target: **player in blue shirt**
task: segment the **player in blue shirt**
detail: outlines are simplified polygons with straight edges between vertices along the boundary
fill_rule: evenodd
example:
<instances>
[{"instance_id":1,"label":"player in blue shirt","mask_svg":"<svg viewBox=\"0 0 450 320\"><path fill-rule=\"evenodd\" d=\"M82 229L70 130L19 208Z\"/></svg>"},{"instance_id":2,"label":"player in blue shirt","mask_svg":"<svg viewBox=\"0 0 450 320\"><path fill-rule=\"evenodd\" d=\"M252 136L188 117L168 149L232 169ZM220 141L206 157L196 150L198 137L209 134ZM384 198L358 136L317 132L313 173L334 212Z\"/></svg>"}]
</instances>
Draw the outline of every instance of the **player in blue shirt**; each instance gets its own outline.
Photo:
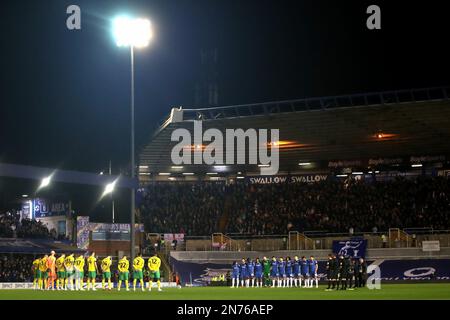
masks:
<instances>
[{"instance_id":1,"label":"player in blue shirt","mask_svg":"<svg viewBox=\"0 0 450 320\"><path fill-rule=\"evenodd\" d=\"M249 257L248 259L247 257L247 270L248 278L246 282L246 286L249 287L249 283L251 282L251 286L254 287L254 264Z\"/></svg>"},{"instance_id":2,"label":"player in blue shirt","mask_svg":"<svg viewBox=\"0 0 450 320\"><path fill-rule=\"evenodd\" d=\"M296 256L294 257L293 266L294 284L296 288L299 285L301 288L301 274L300 265L300 261L298 256Z\"/></svg>"},{"instance_id":3,"label":"player in blue shirt","mask_svg":"<svg viewBox=\"0 0 450 320\"><path fill-rule=\"evenodd\" d=\"M292 261L290 257L287 257L286 260L286 270L287 282L286 287L292 287L293 283L293 265Z\"/></svg>"},{"instance_id":4,"label":"player in blue shirt","mask_svg":"<svg viewBox=\"0 0 450 320\"><path fill-rule=\"evenodd\" d=\"M283 259L283 258L280 257L278 263L278 272L279 274L278 287L285 287L286 281L286 265Z\"/></svg>"},{"instance_id":5,"label":"player in blue shirt","mask_svg":"<svg viewBox=\"0 0 450 320\"><path fill-rule=\"evenodd\" d=\"M256 281L256 287L263 287L263 266L258 257L256 260L254 266L255 275Z\"/></svg>"},{"instance_id":6,"label":"player in blue shirt","mask_svg":"<svg viewBox=\"0 0 450 320\"><path fill-rule=\"evenodd\" d=\"M246 281L248 276L247 275L247 267L246 260L243 258L239 266L240 267L239 274L240 274L241 286L244 287Z\"/></svg>"},{"instance_id":7,"label":"player in blue shirt","mask_svg":"<svg viewBox=\"0 0 450 320\"><path fill-rule=\"evenodd\" d=\"M302 278L304 281L304 287L302 288L306 288L309 287L309 269L307 260L305 256L302 256L301 263L300 261L301 270L301 274Z\"/></svg>"},{"instance_id":8,"label":"player in blue shirt","mask_svg":"<svg viewBox=\"0 0 450 320\"><path fill-rule=\"evenodd\" d=\"M315 260L313 256L310 256L310 258L308 262L309 271L310 279L310 285L309 287L313 288L313 282L315 279L316 287L317 289L318 287L318 274L317 276L318 268L318 264L317 260Z\"/></svg>"},{"instance_id":9,"label":"player in blue shirt","mask_svg":"<svg viewBox=\"0 0 450 320\"><path fill-rule=\"evenodd\" d=\"M235 288L234 287L236 284L236 289L239 285L239 275L240 267L239 265L235 260L232 265L232 273L231 271L232 284L231 288Z\"/></svg>"},{"instance_id":10,"label":"player in blue shirt","mask_svg":"<svg viewBox=\"0 0 450 320\"><path fill-rule=\"evenodd\" d=\"M272 289L273 287L274 289L276 280L278 280L278 263L275 257L273 255L271 263L270 277L272 280Z\"/></svg>"}]
</instances>

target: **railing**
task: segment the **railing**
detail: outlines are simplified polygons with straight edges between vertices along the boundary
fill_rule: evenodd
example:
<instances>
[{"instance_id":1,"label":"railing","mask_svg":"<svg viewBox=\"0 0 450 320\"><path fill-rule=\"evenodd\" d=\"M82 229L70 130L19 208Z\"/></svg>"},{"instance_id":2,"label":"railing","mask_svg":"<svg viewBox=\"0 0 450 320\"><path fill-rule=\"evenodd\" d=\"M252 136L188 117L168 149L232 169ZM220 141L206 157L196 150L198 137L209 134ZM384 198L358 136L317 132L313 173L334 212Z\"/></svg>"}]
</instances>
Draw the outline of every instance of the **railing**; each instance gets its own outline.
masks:
<instances>
[{"instance_id":1,"label":"railing","mask_svg":"<svg viewBox=\"0 0 450 320\"><path fill-rule=\"evenodd\" d=\"M187 121L200 120L211 120L227 118L235 118L240 117L301 111L320 110L335 108L358 106L368 106L394 104L440 100L448 100L450 93L450 87L435 87L433 88L427 88L379 92L362 94L344 95L302 99L278 101L230 106L205 108L183 109L183 120Z\"/></svg>"},{"instance_id":2,"label":"railing","mask_svg":"<svg viewBox=\"0 0 450 320\"><path fill-rule=\"evenodd\" d=\"M226 233L226 236L228 236L236 240L241 239L263 239L280 238L287 237L287 235L283 234L263 235L246 234L238 233Z\"/></svg>"},{"instance_id":3,"label":"railing","mask_svg":"<svg viewBox=\"0 0 450 320\"><path fill-rule=\"evenodd\" d=\"M315 243L312 239L307 237L304 233L300 233L296 231L290 231L288 235L288 250L306 250L315 249L314 243L315 245Z\"/></svg>"},{"instance_id":4,"label":"railing","mask_svg":"<svg viewBox=\"0 0 450 320\"><path fill-rule=\"evenodd\" d=\"M439 240L442 247L450 247L450 230L435 230L431 233L426 233L410 235L404 231L397 228L387 232L376 232L356 233L352 234L346 233L329 233L325 234L315 233L301 233L294 231L286 235L234 235L232 239L233 246L224 249L227 251L267 251L290 250L332 250L334 240L345 240L354 237L362 237L368 241L368 248L379 248L420 247L423 240ZM210 241L202 237L188 237L186 241L186 251L203 251L218 250L210 245Z\"/></svg>"},{"instance_id":5,"label":"railing","mask_svg":"<svg viewBox=\"0 0 450 320\"><path fill-rule=\"evenodd\" d=\"M342 233L325 233L321 231L306 231L302 233L293 230L286 235L258 235L236 234L225 234L218 233L211 236L186 236L184 243L177 243L177 251L215 251L219 250L226 251L268 251L291 250L332 250L334 240L345 240L354 237L363 237L368 243L368 248L407 248L421 247L422 241L433 240L439 240L441 247L450 247L450 230L435 230L431 228L409 228L405 229L393 228L386 232L368 232ZM164 252L169 253L173 249L169 243L166 243L163 249ZM214 240L217 243L227 243L223 248L212 246ZM152 238L158 238L162 235L156 234L150 234Z\"/></svg>"},{"instance_id":6,"label":"railing","mask_svg":"<svg viewBox=\"0 0 450 320\"><path fill-rule=\"evenodd\" d=\"M239 251L241 250L234 240L230 237L221 233L213 233L211 237L211 247L216 250L227 251Z\"/></svg>"},{"instance_id":7,"label":"railing","mask_svg":"<svg viewBox=\"0 0 450 320\"><path fill-rule=\"evenodd\" d=\"M411 239L412 240L410 235L404 231L398 228L390 228L389 231L389 247L392 248L410 247L411 243Z\"/></svg>"},{"instance_id":8,"label":"railing","mask_svg":"<svg viewBox=\"0 0 450 320\"><path fill-rule=\"evenodd\" d=\"M432 227L428 227L424 228L406 228L402 230L407 233L412 235L413 234L433 234L434 231Z\"/></svg>"}]
</instances>

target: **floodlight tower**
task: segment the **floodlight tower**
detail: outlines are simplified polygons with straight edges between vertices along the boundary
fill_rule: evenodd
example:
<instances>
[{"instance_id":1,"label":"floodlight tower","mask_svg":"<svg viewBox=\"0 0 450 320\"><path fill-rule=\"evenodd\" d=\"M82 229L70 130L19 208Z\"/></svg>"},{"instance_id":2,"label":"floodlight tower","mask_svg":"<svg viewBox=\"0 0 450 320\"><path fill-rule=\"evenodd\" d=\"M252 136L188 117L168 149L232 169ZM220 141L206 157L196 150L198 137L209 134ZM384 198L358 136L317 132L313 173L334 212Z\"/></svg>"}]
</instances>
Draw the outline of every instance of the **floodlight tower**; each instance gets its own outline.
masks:
<instances>
[{"instance_id":1,"label":"floodlight tower","mask_svg":"<svg viewBox=\"0 0 450 320\"><path fill-rule=\"evenodd\" d=\"M151 23L148 19L132 18L124 16L120 16L113 20L113 33L117 46L122 47L130 47L131 65L131 178L135 178L135 159L134 114L134 49L147 47L152 37ZM131 211L130 232L131 248L130 253L132 262L135 256L135 189L131 188Z\"/></svg>"}]
</instances>

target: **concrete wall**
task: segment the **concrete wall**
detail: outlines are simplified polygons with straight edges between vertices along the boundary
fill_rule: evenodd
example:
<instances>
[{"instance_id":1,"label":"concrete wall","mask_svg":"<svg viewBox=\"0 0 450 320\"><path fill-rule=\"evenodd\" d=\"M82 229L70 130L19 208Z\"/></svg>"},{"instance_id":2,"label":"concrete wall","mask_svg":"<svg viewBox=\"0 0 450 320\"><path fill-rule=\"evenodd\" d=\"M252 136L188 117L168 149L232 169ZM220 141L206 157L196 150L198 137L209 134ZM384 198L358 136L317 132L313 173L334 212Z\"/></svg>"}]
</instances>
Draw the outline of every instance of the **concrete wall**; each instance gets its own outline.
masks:
<instances>
[{"instance_id":1,"label":"concrete wall","mask_svg":"<svg viewBox=\"0 0 450 320\"><path fill-rule=\"evenodd\" d=\"M65 222L65 236L66 236L70 239L72 239L73 233L74 224L74 220L70 219L65 216L49 216L51 217L47 217L37 218L36 220L41 222L50 230L54 229L58 232L58 222L63 221Z\"/></svg>"},{"instance_id":2,"label":"concrete wall","mask_svg":"<svg viewBox=\"0 0 450 320\"><path fill-rule=\"evenodd\" d=\"M295 255L302 256L304 255L308 257L312 255L319 260L325 260L331 251L329 250L307 250L297 251L280 250L267 252L253 251L194 251L173 251L169 254L175 259L188 262L230 263L233 261L248 257L253 258L259 257L261 258L265 256L269 258L273 256L279 257L281 256L285 257L287 256L294 257ZM367 256L366 258L371 260L384 259L406 259L441 258L450 258L450 247L445 247L439 252L424 252L419 248L368 249Z\"/></svg>"},{"instance_id":3,"label":"concrete wall","mask_svg":"<svg viewBox=\"0 0 450 320\"><path fill-rule=\"evenodd\" d=\"M304 244L294 240L289 243L289 238L287 237L273 238L245 239L232 239L231 244L231 248L227 248L227 250L238 251L269 251L286 250L290 248L291 250L304 248ZM350 237L346 235L344 236L338 236L318 238L311 238L312 242L311 246L307 249L326 250L331 250L332 246L334 240L346 240ZM416 241L411 241L408 246L420 247L423 240L439 240L441 247L450 247L450 234L435 234L433 235L418 235ZM211 239L186 239L186 251L212 251ZM381 235L365 234L364 237L368 242L368 248L382 248L383 246ZM392 243L393 246L396 245L403 247L407 246L406 242L403 241L398 243ZM389 247L389 240L387 243Z\"/></svg>"},{"instance_id":4,"label":"concrete wall","mask_svg":"<svg viewBox=\"0 0 450 320\"><path fill-rule=\"evenodd\" d=\"M125 255L129 255L130 253L130 241L92 241L91 239L89 246L89 251L91 252L95 252L99 256L117 256L119 251L123 251Z\"/></svg>"},{"instance_id":5,"label":"concrete wall","mask_svg":"<svg viewBox=\"0 0 450 320\"><path fill-rule=\"evenodd\" d=\"M130 248L131 244L130 241L121 241L117 240L103 241L93 241L90 233L90 240L88 248L88 251L92 252L96 252L97 256L118 256L120 252L128 256L130 255ZM140 248L143 242L143 238L142 234L137 233L135 239L136 253L140 251Z\"/></svg>"}]
</instances>

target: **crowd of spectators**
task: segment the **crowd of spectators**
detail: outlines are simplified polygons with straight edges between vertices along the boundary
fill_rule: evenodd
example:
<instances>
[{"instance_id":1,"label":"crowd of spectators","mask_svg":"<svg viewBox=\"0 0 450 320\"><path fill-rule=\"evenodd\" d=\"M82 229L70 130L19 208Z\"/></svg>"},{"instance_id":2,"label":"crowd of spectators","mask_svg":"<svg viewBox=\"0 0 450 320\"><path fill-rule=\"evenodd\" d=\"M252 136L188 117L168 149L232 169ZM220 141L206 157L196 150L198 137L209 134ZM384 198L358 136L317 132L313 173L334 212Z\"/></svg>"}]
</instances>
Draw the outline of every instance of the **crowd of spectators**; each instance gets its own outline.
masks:
<instances>
[{"instance_id":1,"label":"crowd of spectators","mask_svg":"<svg viewBox=\"0 0 450 320\"><path fill-rule=\"evenodd\" d=\"M260 235L275 234L285 234L289 231L361 232L376 231L387 231L390 227L408 228L430 227L441 230L450 228L450 179L443 177L422 176L414 179L398 178L384 182L373 182L350 180L345 181L329 180L315 183L251 184L243 181L230 184L206 182L188 183L154 183L143 191L143 203L140 207L141 215L147 232L166 233L185 233L190 236L201 235L209 235L214 232L239 233ZM225 219L225 224L220 224L221 219Z\"/></svg>"},{"instance_id":2,"label":"crowd of spectators","mask_svg":"<svg viewBox=\"0 0 450 320\"><path fill-rule=\"evenodd\" d=\"M0 254L0 282L29 282L33 281L33 276L31 268L34 257L31 255L22 255L4 254Z\"/></svg>"},{"instance_id":3,"label":"crowd of spectators","mask_svg":"<svg viewBox=\"0 0 450 320\"><path fill-rule=\"evenodd\" d=\"M49 230L42 222L34 220L26 219L27 218L21 219L20 213L13 211L8 211L0 214L0 237L7 238L30 238L49 239L57 237L55 230Z\"/></svg>"},{"instance_id":4,"label":"crowd of spectators","mask_svg":"<svg viewBox=\"0 0 450 320\"><path fill-rule=\"evenodd\" d=\"M217 222L223 212L227 186L225 184L199 183L194 184L158 184L150 185L143 193L144 203L140 206L141 215L143 215L144 224L150 232L164 233L162 232L183 233L194 235L203 234L207 231L216 230L218 226Z\"/></svg>"}]
</instances>

